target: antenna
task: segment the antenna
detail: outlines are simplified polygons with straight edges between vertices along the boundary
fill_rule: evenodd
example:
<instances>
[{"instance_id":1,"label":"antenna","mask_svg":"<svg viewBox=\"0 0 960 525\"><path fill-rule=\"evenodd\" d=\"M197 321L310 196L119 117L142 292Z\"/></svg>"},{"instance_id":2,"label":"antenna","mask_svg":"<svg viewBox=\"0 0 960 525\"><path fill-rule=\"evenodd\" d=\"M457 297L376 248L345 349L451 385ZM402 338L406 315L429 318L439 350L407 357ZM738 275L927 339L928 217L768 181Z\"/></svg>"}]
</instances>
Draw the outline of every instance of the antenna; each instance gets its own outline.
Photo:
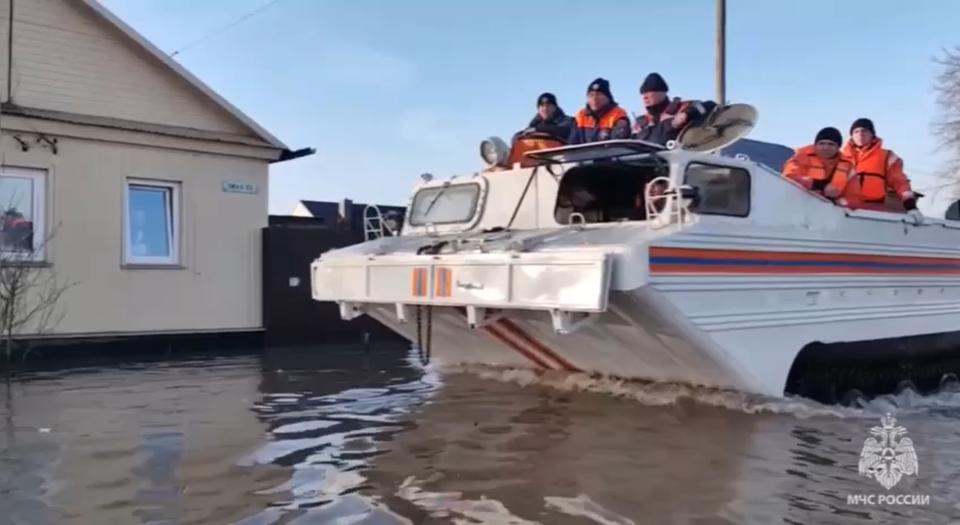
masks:
<instances>
[{"instance_id":1,"label":"antenna","mask_svg":"<svg viewBox=\"0 0 960 525\"><path fill-rule=\"evenodd\" d=\"M726 0L716 0L716 89L716 101L718 105L722 106L726 104L725 88L725 33L726 11Z\"/></svg>"},{"instance_id":2,"label":"antenna","mask_svg":"<svg viewBox=\"0 0 960 525\"><path fill-rule=\"evenodd\" d=\"M171 58L190 48L237 25L281 1L282 0L272 0L251 11L244 14L225 25L211 31L173 51L170 55ZM12 9L12 0L11 1L11 11Z\"/></svg>"}]
</instances>

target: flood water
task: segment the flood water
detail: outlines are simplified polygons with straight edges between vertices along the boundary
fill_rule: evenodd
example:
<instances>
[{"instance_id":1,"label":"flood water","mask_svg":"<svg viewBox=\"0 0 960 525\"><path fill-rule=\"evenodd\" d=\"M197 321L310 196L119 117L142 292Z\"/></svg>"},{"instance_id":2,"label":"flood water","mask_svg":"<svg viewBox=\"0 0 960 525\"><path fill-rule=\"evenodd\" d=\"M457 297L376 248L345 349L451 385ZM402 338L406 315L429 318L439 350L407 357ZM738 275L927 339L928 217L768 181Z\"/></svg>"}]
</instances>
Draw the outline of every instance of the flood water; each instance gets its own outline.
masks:
<instances>
[{"instance_id":1,"label":"flood water","mask_svg":"<svg viewBox=\"0 0 960 525\"><path fill-rule=\"evenodd\" d=\"M768 400L668 385L625 384L581 377L539 376L523 371L424 369L406 349L319 348L270 350L261 354L184 357L163 361L77 363L68 368L27 372L0 388L0 523L319 523L323 524L476 523L508 524L947 523L960 521L960 392L921 397L909 392L876 400L861 409L835 408L801 400ZM888 490L857 472L863 442L887 411L895 415L915 445L919 470ZM848 504L848 495L899 495L929 495L927 505Z\"/></svg>"}]
</instances>

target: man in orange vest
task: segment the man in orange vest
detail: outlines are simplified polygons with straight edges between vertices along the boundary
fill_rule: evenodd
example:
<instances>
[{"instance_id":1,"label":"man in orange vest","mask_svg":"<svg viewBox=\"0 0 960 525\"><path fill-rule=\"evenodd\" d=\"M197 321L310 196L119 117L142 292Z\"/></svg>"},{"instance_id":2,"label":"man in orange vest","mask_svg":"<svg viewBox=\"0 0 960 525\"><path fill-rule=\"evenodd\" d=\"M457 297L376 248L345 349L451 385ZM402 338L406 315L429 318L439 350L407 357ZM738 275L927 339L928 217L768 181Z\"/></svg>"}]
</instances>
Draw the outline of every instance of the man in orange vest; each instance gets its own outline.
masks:
<instances>
[{"instance_id":1,"label":"man in orange vest","mask_svg":"<svg viewBox=\"0 0 960 525\"><path fill-rule=\"evenodd\" d=\"M848 182L844 195L850 207L889 211L894 211L884 205L889 188L894 191L904 210L917 222L922 222L923 217L916 205L916 195L912 190L910 182L903 170L903 161L893 151L883 148L882 140L876 134L873 122L866 118L858 118L851 126L851 138L843 148L843 154L853 160L855 174Z\"/></svg>"},{"instance_id":2,"label":"man in orange vest","mask_svg":"<svg viewBox=\"0 0 960 525\"><path fill-rule=\"evenodd\" d=\"M842 198L848 180L854 173L852 160L841 153L840 148L843 143L840 131L832 127L825 127L817 133L814 144L798 148L784 166L783 176L795 181L807 189L843 205L847 204Z\"/></svg>"},{"instance_id":3,"label":"man in orange vest","mask_svg":"<svg viewBox=\"0 0 960 525\"><path fill-rule=\"evenodd\" d=\"M628 114L614 101L608 80L602 78L598 78L589 85L587 92L587 105L576 114L575 125L568 140L569 144L577 144L619 139L627 139L630 135L630 124Z\"/></svg>"}]
</instances>

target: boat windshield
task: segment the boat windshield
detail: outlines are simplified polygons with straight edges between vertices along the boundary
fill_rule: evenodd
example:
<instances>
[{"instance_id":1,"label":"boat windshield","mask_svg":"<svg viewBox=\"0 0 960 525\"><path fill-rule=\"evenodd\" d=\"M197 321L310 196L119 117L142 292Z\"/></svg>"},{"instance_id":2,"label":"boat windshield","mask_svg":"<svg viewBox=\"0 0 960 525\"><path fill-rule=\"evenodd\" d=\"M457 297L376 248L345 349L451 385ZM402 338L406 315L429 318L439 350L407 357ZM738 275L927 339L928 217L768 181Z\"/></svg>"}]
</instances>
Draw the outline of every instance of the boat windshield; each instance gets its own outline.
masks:
<instances>
[{"instance_id":1,"label":"boat windshield","mask_svg":"<svg viewBox=\"0 0 960 525\"><path fill-rule=\"evenodd\" d=\"M664 147L658 144L637 140L610 140L604 141L546 149L525 153L528 157L546 162L562 163L592 161L606 161L631 156L636 156L664 151Z\"/></svg>"},{"instance_id":2,"label":"boat windshield","mask_svg":"<svg viewBox=\"0 0 960 525\"><path fill-rule=\"evenodd\" d=\"M411 209L409 223L414 226L462 223L470 221L476 213L480 191L480 185L476 183L461 183L425 188L418 191L414 197Z\"/></svg>"}]
</instances>

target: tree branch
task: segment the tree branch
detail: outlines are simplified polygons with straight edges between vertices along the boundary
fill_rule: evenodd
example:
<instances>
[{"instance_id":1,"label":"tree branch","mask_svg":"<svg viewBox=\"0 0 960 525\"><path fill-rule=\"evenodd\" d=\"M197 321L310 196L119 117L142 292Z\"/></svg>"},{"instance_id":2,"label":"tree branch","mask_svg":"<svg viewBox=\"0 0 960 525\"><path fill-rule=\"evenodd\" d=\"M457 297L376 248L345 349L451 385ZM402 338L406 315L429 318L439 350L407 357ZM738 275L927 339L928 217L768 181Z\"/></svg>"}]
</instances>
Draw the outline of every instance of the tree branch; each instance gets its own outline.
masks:
<instances>
[{"instance_id":1,"label":"tree branch","mask_svg":"<svg viewBox=\"0 0 960 525\"><path fill-rule=\"evenodd\" d=\"M9 361L16 338L27 333L38 334L45 332L63 319L58 307L68 289L72 287L74 283L61 283L53 268L34 264L46 250L59 230L59 224L28 250L13 251L0 254L0 344L0 349L6 354ZM36 235L43 232L32 232Z\"/></svg>"},{"instance_id":2,"label":"tree branch","mask_svg":"<svg viewBox=\"0 0 960 525\"><path fill-rule=\"evenodd\" d=\"M945 151L947 158L942 167L938 171L938 178L945 182L944 187L954 199L960 196L960 46L942 49L939 57L934 58L934 62L941 68L934 80L934 87L939 114L934 119L932 132L937 139L938 149Z\"/></svg>"}]
</instances>

